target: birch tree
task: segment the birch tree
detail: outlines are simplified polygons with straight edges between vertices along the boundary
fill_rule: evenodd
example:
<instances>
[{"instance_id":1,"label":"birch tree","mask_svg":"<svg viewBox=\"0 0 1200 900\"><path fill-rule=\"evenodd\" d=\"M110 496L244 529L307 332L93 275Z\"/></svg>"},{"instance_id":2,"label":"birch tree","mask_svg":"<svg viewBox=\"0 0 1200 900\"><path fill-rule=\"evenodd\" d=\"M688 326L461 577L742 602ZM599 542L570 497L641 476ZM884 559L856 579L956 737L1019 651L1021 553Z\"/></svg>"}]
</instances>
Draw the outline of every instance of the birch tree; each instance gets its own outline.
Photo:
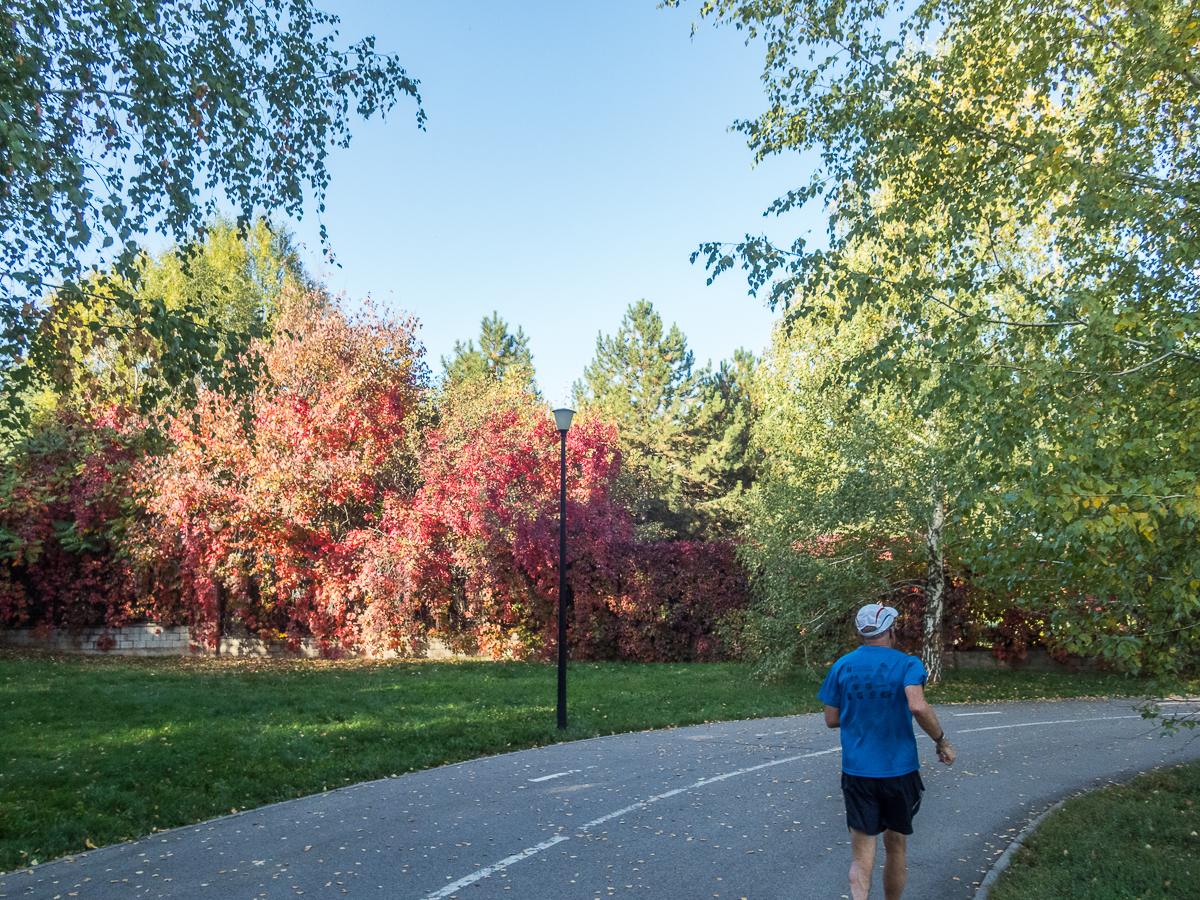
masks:
<instances>
[{"instance_id":1,"label":"birch tree","mask_svg":"<svg viewBox=\"0 0 1200 900\"><path fill-rule=\"evenodd\" d=\"M908 588L920 587L925 597L924 622L909 631L921 635L921 656L932 681L941 679L946 564L947 523L961 520L973 450L957 426L937 413L922 415L919 395L892 388L861 399L842 365L875 339L884 323L868 311L836 324L837 299L813 300L828 309L831 317L779 324L755 381L755 401L764 412L755 427L753 446L765 456L762 478L748 496L749 522L741 554L753 573L756 608L746 617L746 638L762 672L770 673L793 661L824 662L852 639L846 623L856 608Z\"/></svg>"},{"instance_id":2,"label":"birch tree","mask_svg":"<svg viewBox=\"0 0 1200 900\"><path fill-rule=\"evenodd\" d=\"M1159 677L1164 688L1200 660L1200 558L1194 541L1200 515L1200 242L1196 207L1200 197L1200 9L1185 0L1069 3L1058 0L930 0L911 6L855 0L831 6L818 0L710 0L699 14L764 40L766 110L737 124L756 158L813 150L820 161L811 178L767 209L781 214L809 202L823 202L830 215L829 247L778 246L761 237L707 244L697 252L715 274L741 265L750 283L789 316L804 319L817 312L807 301L832 286L852 300L844 315L867 309L895 314L877 340L847 364L861 386L929 384L922 406L971 421L999 471L981 473L974 497L983 509L971 554L975 569L1023 601L1051 607L1073 650L1105 656L1125 670ZM864 264L847 252L862 240L876 241L877 253Z\"/></svg>"}]
</instances>

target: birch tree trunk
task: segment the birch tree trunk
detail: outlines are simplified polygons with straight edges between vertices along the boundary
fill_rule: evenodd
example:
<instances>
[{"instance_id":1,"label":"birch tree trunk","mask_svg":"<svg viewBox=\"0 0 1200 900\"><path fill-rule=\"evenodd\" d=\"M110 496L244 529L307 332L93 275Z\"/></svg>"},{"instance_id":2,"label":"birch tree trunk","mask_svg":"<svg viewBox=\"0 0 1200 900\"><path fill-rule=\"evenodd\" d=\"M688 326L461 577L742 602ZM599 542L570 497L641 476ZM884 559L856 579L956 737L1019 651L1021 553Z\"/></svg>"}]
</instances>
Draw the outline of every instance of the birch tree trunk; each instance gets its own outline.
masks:
<instances>
[{"instance_id":1,"label":"birch tree trunk","mask_svg":"<svg viewBox=\"0 0 1200 900\"><path fill-rule=\"evenodd\" d=\"M943 654L942 623L944 612L945 569L942 548L942 542L945 514L945 505L941 484L935 480L931 492L931 512L928 530L925 536L927 559L927 574L925 590L925 607L921 658L928 676L928 683L936 683L941 680Z\"/></svg>"}]
</instances>

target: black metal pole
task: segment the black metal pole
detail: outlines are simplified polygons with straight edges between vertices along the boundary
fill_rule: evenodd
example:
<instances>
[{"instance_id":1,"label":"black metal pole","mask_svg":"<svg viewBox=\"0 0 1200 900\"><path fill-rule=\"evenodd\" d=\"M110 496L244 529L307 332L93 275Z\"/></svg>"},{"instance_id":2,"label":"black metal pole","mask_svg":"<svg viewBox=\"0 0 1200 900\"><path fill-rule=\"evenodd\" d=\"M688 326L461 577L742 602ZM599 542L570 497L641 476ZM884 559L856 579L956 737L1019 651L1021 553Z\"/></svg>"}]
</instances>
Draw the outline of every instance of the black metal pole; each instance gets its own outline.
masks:
<instances>
[{"instance_id":1,"label":"black metal pole","mask_svg":"<svg viewBox=\"0 0 1200 900\"><path fill-rule=\"evenodd\" d=\"M558 686L557 709L557 729L566 729L566 668L567 658L566 563L566 443L567 431L561 431L560 464L560 532L559 565L560 574L559 585Z\"/></svg>"}]
</instances>

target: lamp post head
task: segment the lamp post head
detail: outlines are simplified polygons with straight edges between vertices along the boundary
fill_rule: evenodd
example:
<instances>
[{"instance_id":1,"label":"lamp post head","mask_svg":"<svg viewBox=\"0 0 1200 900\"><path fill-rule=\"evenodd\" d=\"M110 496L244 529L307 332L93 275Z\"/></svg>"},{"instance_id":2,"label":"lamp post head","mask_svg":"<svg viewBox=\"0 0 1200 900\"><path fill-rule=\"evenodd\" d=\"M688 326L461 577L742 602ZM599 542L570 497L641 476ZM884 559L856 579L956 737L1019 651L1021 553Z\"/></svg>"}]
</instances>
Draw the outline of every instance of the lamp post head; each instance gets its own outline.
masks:
<instances>
[{"instance_id":1,"label":"lamp post head","mask_svg":"<svg viewBox=\"0 0 1200 900\"><path fill-rule=\"evenodd\" d=\"M571 409L562 408L553 410L553 414L557 430L564 433L569 430L575 411Z\"/></svg>"}]
</instances>

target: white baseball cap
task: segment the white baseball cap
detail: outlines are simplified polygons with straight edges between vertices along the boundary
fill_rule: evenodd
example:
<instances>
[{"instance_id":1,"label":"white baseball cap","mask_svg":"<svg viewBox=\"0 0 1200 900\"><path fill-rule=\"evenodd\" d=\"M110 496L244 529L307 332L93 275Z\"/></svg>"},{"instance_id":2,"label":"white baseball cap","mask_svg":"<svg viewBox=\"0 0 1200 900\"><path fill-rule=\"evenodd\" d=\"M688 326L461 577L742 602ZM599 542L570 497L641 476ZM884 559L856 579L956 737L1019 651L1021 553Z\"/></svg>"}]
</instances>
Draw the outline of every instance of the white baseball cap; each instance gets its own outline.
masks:
<instances>
[{"instance_id":1,"label":"white baseball cap","mask_svg":"<svg viewBox=\"0 0 1200 900\"><path fill-rule=\"evenodd\" d=\"M898 615L898 611L894 608L872 603L864 606L858 612L856 618L856 626L859 633L865 637L874 637L881 634L891 627L894 620Z\"/></svg>"}]
</instances>

